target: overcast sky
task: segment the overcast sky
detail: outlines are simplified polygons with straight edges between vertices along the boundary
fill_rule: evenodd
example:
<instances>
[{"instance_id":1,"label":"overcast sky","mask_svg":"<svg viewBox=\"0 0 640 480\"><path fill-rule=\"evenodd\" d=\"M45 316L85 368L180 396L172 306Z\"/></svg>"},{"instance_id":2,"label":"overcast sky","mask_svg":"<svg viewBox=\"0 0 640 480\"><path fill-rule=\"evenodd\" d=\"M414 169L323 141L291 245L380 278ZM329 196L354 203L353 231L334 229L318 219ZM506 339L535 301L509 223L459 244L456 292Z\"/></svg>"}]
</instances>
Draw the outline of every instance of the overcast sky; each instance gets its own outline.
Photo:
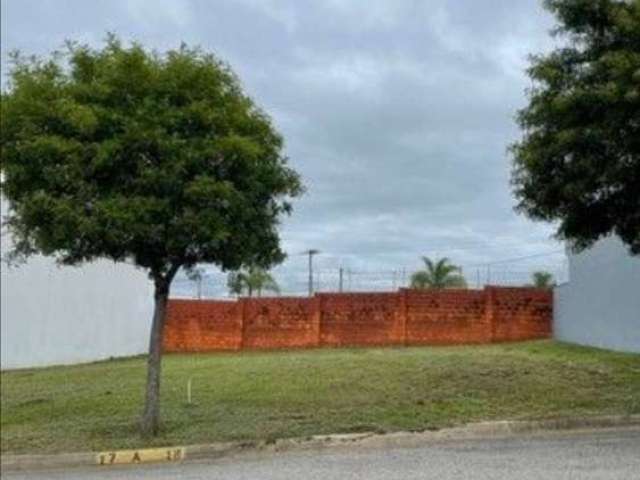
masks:
<instances>
[{"instance_id":1,"label":"overcast sky","mask_svg":"<svg viewBox=\"0 0 640 480\"><path fill-rule=\"evenodd\" d=\"M553 44L548 32L554 23L537 0L337 0L325 1L227 0L2 0L2 61L4 76L8 50L43 54L61 46L66 38L99 46L108 30L161 51L176 47L183 41L212 51L232 65L250 95L271 115L284 137L291 164L301 173L308 190L282 228L283 246L291 257L279 272L304 272L303 250L316 247L324 253L316 258L319 270L334 271L341 265L354 270L379 271L419 268L419 255L447 256L474 275L478 264L540 254L530 260L498 264L517 273L539 267L559 268L564 260L556 252L563 247L551 238L553 227L532 222L514 212L509 182L510 160L505 148L519 135L513 115L525 102L527 54L548 50Z\"/></svg>"}]
</instances>

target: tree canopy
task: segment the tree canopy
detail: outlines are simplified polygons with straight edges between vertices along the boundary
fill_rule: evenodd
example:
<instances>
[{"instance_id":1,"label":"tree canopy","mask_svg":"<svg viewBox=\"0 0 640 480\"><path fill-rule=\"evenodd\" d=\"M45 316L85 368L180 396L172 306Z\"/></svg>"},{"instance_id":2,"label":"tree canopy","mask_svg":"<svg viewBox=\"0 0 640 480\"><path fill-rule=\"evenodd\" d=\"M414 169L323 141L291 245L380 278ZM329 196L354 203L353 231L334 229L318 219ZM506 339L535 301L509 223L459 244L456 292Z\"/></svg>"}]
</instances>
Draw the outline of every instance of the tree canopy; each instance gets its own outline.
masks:
<instances>
[{"instance_id":1,"label":"tree canopy","mask_svg":"<svg viewBox=\"0 0 640 480\"><path fill-rule=\"evenodd\" d=\"M140 45L125 46L112 34L101 49L69 43L65 54L55 54L46 59L13 55L7 90L2 92L0 132L2 191L9 201L7 224L16 242L16 255L39 253L55 256L60 263L73 265L100 258L129 262L148 270L155 284L155 307L150 340L146 403L142 430L156 434L159 427L159 393L161 348L168 292L176 271L182 267L189 269L198 263L210 263L229 270L248 265L268 266L283 259L277 228L281 216L291 211L291 199L302 192L300 179L283 154L283 140L266 114L246 95L231 68L211 54L184 45L165 54L149 52Z\"/></svg>"},{"instance_id":2,"label":"tree canopy","mask_svg":"<svg viewBox=\"0 0 640 480\"><path fill-rule=\"evenodd\" d=\"M513 145L514 166L512 179L519 210L536 219L559 222L558 236L569 241L575 248L580 249L609 234L617 234L635 254L640 253L640 0L546 0L545 5L557 18L559 25L555 32L565 43L548 54L533 56L528 72L532 81L528 105L519 112L518 120L523 132L523 138Z\"/></svg>"},{"instance_id":3,"label":"tree canopy","mask_svg":"<svg viewBox=\"0 0 640 480\"><path fill-rule=\"evenodd\" d=\"M289 198L301 192L300 180L282 154L283 141L266 114L243 92L239 81L228 66L210 54L184 46L165 55L147 52L139 44L126 48L112 35L102 50L70 44L67 55L43 60L14 55L8 90L2 93L1 129L3 192L11 204L7 224L16 238L19 254L38 252L56 256L62 263L75 264L97 258L131 261L156 275L168 272L175 265L188 267L198 262L211 263L233 270L247 263L269 265L283 258L276 229L279 216L290 211Z\"/></svg>"}]
</instances>

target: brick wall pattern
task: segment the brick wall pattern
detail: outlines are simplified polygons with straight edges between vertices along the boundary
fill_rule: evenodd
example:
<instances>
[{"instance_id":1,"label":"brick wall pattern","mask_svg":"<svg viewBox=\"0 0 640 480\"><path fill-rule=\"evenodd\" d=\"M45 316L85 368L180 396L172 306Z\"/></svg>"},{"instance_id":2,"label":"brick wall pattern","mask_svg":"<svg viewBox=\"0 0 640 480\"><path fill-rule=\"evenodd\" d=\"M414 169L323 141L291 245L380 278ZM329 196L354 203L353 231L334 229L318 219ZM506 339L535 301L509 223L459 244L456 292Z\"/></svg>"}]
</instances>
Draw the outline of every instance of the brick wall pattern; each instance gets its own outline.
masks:
<instances>
[{"instance_id":1,"label":"brick wall pattern","mask_svg":"<svg viewBox=\"0 0 640 480\"><path fill-rule=\"evenodd\" d=\"M321 293L309 298L278 297L270 298L242 298L236 301L222 301L170 299L165 327L164 348L166 352L196 352L226 350L353 346L474 344L544 338L551 337L552 313L552 294L550 290L520 287L490 287L480 290L453 289L449 290L418 290L402 289L394 293Z\"/></svg>"}]
</instances>

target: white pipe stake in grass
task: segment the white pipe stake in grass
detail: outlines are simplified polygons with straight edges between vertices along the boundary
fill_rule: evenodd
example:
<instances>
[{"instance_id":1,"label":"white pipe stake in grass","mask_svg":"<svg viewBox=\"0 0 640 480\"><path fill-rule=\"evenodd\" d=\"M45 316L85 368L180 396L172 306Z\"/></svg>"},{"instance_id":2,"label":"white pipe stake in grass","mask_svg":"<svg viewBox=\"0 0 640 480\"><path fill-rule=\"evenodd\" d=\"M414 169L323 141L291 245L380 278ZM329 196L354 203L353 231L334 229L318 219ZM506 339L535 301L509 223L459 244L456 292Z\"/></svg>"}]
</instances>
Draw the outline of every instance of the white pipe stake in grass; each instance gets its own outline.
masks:
<instances>
[{"instance_id":1,"label":"white pipe stake in grass","mask_svg":"<svg viewBox=\"0 0 640 480\"><path fill-rule=\"evenodd\" d=\"M187 385L187 400L188 404L192 404L191 389L192 384L192 380L191 376L188 380Z\"/></svg>"}]
</instances>

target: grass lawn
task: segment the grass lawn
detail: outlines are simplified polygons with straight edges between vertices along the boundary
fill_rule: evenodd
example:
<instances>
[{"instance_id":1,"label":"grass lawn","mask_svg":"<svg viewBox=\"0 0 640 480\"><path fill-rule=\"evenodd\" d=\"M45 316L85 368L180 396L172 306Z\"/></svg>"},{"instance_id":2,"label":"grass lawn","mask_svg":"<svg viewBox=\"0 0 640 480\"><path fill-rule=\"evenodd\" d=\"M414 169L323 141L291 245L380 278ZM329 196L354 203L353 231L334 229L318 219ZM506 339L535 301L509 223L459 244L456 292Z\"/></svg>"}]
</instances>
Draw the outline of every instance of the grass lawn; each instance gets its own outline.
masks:
<instances>
[{"instance_id":1,"label":"grass lawn","mask_svg":"<svg viewBox=\"0 0 640 480\"><path fill-rule=\"evenodd\" d=\"M264 440L329 433L431 429L487 419L528 419L567 416L640 413L640 355L622 354L543 341L483 346L314 350L183 355L166 355L163 362L162 413L164 421L162 434L150 442L137 434L137 420L142 407L146 363L141 357L73 366L3 372L1 395L1 449L3 453L48 452L125 448L147 445L187 444L234 440ZM186 402L187 379L192 378L192 404Z\"/></svg>"}]
</instances>

